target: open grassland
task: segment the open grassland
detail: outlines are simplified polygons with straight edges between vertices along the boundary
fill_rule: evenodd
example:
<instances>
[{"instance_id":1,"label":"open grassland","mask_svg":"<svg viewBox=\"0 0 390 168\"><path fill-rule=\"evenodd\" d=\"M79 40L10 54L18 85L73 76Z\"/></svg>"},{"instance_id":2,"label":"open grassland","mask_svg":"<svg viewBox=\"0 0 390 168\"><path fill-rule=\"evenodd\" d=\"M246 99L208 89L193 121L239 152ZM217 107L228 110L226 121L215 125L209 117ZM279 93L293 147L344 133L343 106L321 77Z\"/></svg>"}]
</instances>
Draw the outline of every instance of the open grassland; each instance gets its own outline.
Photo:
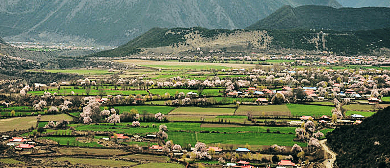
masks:
<instances>
[{"instance_id":1,"label":"open grassland","mask_svg":"<svg viewBox=\"0 0 390 168\"><path fill-rule=\"evenodd\" d=\"M86 153L89 155L93 156L93 155L97 156L102 155L110 156L127 154L127 152L117 149L107 149L89 148L70 147L62 147L60 148L59 149L59 153L63 154L64 155L85 155Z\"/></svg>"},{"instance_id":2,"label":"open grassland","mask_svg":"<svg viewBox=\"0 0 390 168\"><path fill-rule=\"evenodd\" d=\"M390 102L390 97L382 97L381 101L382 100L383 101Z\"/></svg>"},{"instance_id":3,"label":"open grassland","mask_svg":"<svg viewBox=\"0 0 390 168\"><path fill-rule=\"evenodd\" d=\"M146 112L150 114L155 114L161 112L163 114L167 114L171 111L175 109L177 107L163 106L114 106L115 109L121 113L125 112L129 112L133 109L137 110L139 113L140 114L144 114L142 113Z\"/></svg>"},{"instance_id":4,"label":"open grassland","mask_svg":"<svg viewBox=\"0 0 390 168\"><path fill-rule=\"evenodd\" d=\"M369 105L353 104L348 104L350 105L345 105L342 107L349 111L373 111L375 106L373 105Z\"/></svg>"},{"instance_id":5,"label":"open grassland","mask_svg":"<svg viewBox=\"0 0 390 168\"><path fill-rule=\"evenodd\" d=\"M236 109L230 108L210 108L192 107L181 107L177 108L168 114L171 115L233 115L235 110Z\"/></svg>"},{"instance_id":6,"label":"open grassland","mask_svg":"<svg viewBox=\"0 0 390 168\"><path fill-rule=\"evenodd\" d=\"M195 69L199 70L204 69L220 69L241 68L251 68L255 67L255 64L242 64L222 63L215 63L195 62L184 62L166 61L162 61L142 60L138 60L133 59L129 60L119 60L115 62L119 62L127 64L134 64L143 66L148 67L158 68L175 69Z\"/></svg>"},{"instance_id":7,"label":"open grassland","mask_svg":"<svg viewBox=\"0 0 390 168\"><path fill-rule=\"evenodd\" d=\"M56 115L43 115L41 116L41 120L39 121L59 121L64 120L69 121L73 121L73 118L66 114L58 114Z\"/></svg>"},{"instance_id":8,"label":"open grassland","mask_svg":"<svg viewBox=\"0 0 390 168\"><path fill-rule=\"evenodd\" d=\"M323 102L308 102L305 104L316 105L323 105L334 106L334 103L333 102L329 102L325 101Z\"/></svg>"},{"instance_id":9,"label":"open grassland","mask_svg":"<svg viewBox=\"0 0 390 168\"><path fill-rule=\"evenodd\" d=\"M137 163L119 160L101 159L82 158L63 157L61 157L53 159L54 162L68 162L73 165L78 165L78 164L95 166L99 166L116 167L123 167L136 165Z\"/></svg>"},{"instance_id":10,"label":"open grassland","mask_svg":"<svg viewBox=\"0 0 390 168\"><path fill-rule=\"evenodd\" d=\"M241 105L237 110L235 113L235 115L246 115L249 113L254 116L289 116L291 115L290 111L287 107L286 105L275 105L259 106L255 106Z\"/></svg>"},{"instance_id":11,"label":"open grassland","mask_svg":"<svg viewBox=\"0 0 390 168\"><path fill-rule=\"evenodd\" d=\"M306 116L321 117L322 115L326 115L331 116L332 112L330 111L335 107L327 106L308 105L298 104L287 104L288 109L291 111L291 115L294 116Z\"/></svg>"},{"instance_id":12,"label":"open grassland","mask_svg":"<svg viewBox=\"0 0 390 168\"><path fill-rule=\"evenodd\" d=\"M0 132L3 132L17 130L22 130L27 129L33 127L37 126L36 125L37 120L36 117L14 117L16 118L1 119L0 122Z\"/></svg>"}]
</instances>

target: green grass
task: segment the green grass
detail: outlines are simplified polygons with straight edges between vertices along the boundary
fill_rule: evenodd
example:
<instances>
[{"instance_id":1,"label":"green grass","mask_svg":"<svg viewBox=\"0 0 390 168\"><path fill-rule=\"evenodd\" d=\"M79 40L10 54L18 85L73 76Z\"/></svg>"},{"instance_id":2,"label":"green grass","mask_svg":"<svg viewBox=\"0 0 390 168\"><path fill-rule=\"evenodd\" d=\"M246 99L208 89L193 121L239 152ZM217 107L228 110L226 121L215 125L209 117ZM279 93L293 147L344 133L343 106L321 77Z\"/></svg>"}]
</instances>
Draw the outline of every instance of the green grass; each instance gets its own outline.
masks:
<instances>
[{"instance_id":1,"label":"green grass","mask_svg":"<svg viewBox=\"0 0 390 168\"><path fill-rule=\"evenodd\" d=\"M264 62L273 63L280 63L285 62L288 63L296 61L294 60L267 60Z\"/></svg>"},{"instance_id":2,"label":"green grass","mask_svg":"<svg viewBox=\"0 0 390 168\"><path fill-rule=\"evenodd\" d=\"M14 106L10 107L4 107L6 108L0 107L0 111L10 111L14 110L15 112L22 111L33 111L33 108L29 106Z\"/></svg>"},{"instance_id":3,"label":"green grass","mask_svg":"<svg viewBox=\"0 0 390 168\"><path fill-rule=\"evenodd\" d=\"M355 104L351 104L349 105L345 105L342 107L349 111L373 111L374 107L373 109L374 105L365 105Z\"/></svg>"},{"instance_id":4,"label":"green grass","mask_svg":"<svg viewBox=\"0 0 390 168\"><path fill-rule=\"evenodd\" d=\"M6 164L13 164L14 165L25 164L25 162L19 161L15 159L9 158L1 158L0 161L1 163Z\"/></svg>"},{"instance_id":5,"label":"green grass","mask_svg":"<svg viewBox=\"0 0 390 168\"><path fill-rule=\"evenodd\" d=\"M175 109L177 107L163 106L114 106L115 109L121 113L126 112L130 112L130 110L134 109L138 110L139 114L143 114L143 111L145 111L150 114L155 114L161 112L163 114L167 114L171 111Z\"/></svg>"},{"instance_id":6,"label":"green grass","mask_svg":"<svg viewBox=\"0 0 390 168\"><path fill-rule=\"evenodd\" d=\"M156 94L163 95L166 93L168 93L172 96L173 96L177 93L183 92L183 93L187 94L189 92L193 92L198 93L197 89L150 89L150 91L152 94ZM221 95L223 94L218 91L222 89L204 89L202 93L202 94L210 96L216 96Z\"/></svg>"},{"instance_id":7,"label":"green grass","mask_svg":"<svg viewBox=\"0 0 390 168\"><path fill-rule=\"evenodd\" d=\"M192 107L181 107L177 108L168 114L173 115L233 115L235 109L231 108L210 108Z\"/></svg>"},{"instance_id":8,"label":"green grass","mask_svg":"<svg viewBox=\"0 0 390 168\"><path fill-rule=\"evenodd\" d=\"M43 115L41 116L41 120L39 121L59 121L64 120L69 121L73 121L73 118L70 116L66 114L59 114L55 115Z\"/></svg>"},{"instance_id":9,"label":"green grass","mask_svg":"<svg viewBox=\"0 0 390 168\"><path fill-rule=\"evenodd\" d=\"M47 139L52 140L58 142L59 142L60 145L67 145L72 146L89 147L103 147L102 145L98 144L95 142L87 143L83 143L76 140L76 137L41 137L41 139Z\"/></svg>"},{"instance_id":10,"label":"green grass","mask_svg":"<svg viewBox=\"0 0 390 168\"><path fill-rule=\"evenodd\" d=\"M260 106L256 106L240 105L236 112L235 111L235 115L245 115L245 116L249 113L250 113L254 116L290 116L290 111L287 107L286 105L274 105Z\"/></svg>"},{"instance_id":11,"label":"green grass","mask_svg":"<svg viewBox=\"0 0 390 168\"><path fill-rule=\"evenodd\" d=\"M62 157L54 159L54 161L58 162L62 162L66 161L71 163L73 165L81 164L85 165L98 166L119 167L130 166L136 165L137 163L125 161L119 160L101 159L82 158L81 158Z\"/></svg>"},{"instance_id":12,"label":"green grass","mask_svg":"<svg viewBox=\"0 0 390 168\"><path fill-rule=\"evenodd\" d=\"M320 117L323 115L330 115L332 114L331 110L335 107L325 106L310 105L296 104L288 104L287 106L291 112L291 115L296 116L307 116Z\"/></svg>"},{"instance_id":13,"label":"green grass","mask_svg":"<svg viewBox=\"0 0 390 168\"><path fill-rule=\"evenodd\" d=\"M390 101L390 97L382 97L382 99L380 100L388 102Z\"/></svg>"},{"instance_id":14,"label":"green grass","mask_svg":"<svg viewBox=\"0 0 390 168\"><path fill-rule=\"evenodd\" d=\"M376 113L374 112L369 112L355 111L347 111L346 114L346 116L349 116L353 114L357 114L367 117L373 116L372 115Z\"/></svg>"},{"instance_id":15,"label":"green grass","mask_svg":"<svg viewBox=\"0 0 390 168\"><path fill-rule=\"evenodd\" d=\"M333 106L335 105L331 102L309 102L306 104L315 105L328 105Z\"/></svg>"},{"instance_id":16,"label":"green grass","mask_svg":"<svg viewBox=\"0 0 390 168\"><path fill-rule=\"evenodd\" d=\"M201 64L197 65L142 65L140 66L156 68L169 69L184 69L199 70L203 70L216 69L220 70L221 69L229 69L229 67L224 66L208 65L204 65Z\"/></svg>"}]
</instances>

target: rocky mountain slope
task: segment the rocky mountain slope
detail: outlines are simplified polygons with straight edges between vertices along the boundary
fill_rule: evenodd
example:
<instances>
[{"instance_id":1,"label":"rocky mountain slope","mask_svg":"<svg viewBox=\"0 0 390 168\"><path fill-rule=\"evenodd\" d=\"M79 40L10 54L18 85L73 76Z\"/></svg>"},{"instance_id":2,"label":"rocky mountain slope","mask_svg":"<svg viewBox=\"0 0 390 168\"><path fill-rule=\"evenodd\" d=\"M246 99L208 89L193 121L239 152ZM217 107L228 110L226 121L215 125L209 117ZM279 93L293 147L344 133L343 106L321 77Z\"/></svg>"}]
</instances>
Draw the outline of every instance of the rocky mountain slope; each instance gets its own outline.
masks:
<instances>
[{"instance_id":1,"label":"rocky mountain slope","mask_svg":"<svg viewBox=\"0 0 390 168\"><path fill-rule=\"evenodd\" d=\"M363 7L390 7L390 1L386 0L338 0L343 7L352 7L356 8Z\"/></svg>"},{"instance_id":2,"label":"rocky mountain slope","mask_svg":"<svg viewBox=\"0 0 390 168\"><path fill-rule=\"evenodd\" d=\"M269 16L248 27L248 29L327 29L340 31L363 30L380 29L390 27L390 8L381 7L353 8L334 8L323 6L312 6L303 6L297 7L285 6Z\"/></svg>"},{"instance_id":3,"label":"rocky mountain slope","mask_svg":"<svg viewBox=\"0 0 390 168\"><path fill-rule=\"evenodd\" d=\"M80 45L92 45L96 44L107 45L120 45L142 34L154 27L162 27L166 28L181 27L191 27L198 26L213 29L219 28L232 29L242 29L267 16L281 7L285 5L290 5L294 7L304 5L324 5L336 7L342 7L336 0L249 0L242 1L232 0L115 0L59 0L53 1L31 0L1 0L0 7L0 34L6 41L34 41L39 42L74 43Z\"/></svg>"}]
</instances>

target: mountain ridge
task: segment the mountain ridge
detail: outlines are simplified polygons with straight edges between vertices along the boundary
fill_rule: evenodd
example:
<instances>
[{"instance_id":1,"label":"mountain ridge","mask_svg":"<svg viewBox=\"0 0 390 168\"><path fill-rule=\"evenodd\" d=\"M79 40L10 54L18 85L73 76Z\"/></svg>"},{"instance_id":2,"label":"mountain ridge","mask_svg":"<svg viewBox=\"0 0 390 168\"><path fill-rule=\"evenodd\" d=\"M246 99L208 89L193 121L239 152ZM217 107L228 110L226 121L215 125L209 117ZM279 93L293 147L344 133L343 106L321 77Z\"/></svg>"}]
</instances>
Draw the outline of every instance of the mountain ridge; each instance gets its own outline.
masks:
<instances>
[{"instance_id":1,"label":"mountain ridge","mask_svg":"<svg viewBox=\"0 0 390 168\"><path fill-rule=\"evenodd\" d=\"M62 0L51 1L30 0L5 0L0 5L0 17L2 20L0 27L1 36L8 41L18 41L67 43L71 43L89 45L97 44L114 46L123 44L154 27L163 27L167 28L182 27L205 27L211 29L231 29L244 28L257 21L267 16L284 5L296 6L313 4L320 5L327 5L337 7L342 7L336 0L266 0L262 1L254 0L239 1L233 0L161 0Z\"/></svg>"},{"instance_id":2,"label":"mountain ridge","mask_svg":"<svg viewBox=\"0 0 390 168\"><path fill-rule=\"evenodd\" d=\"M339 31L371 30L376 29L380 29L390 27L390 8L382 7L347 8L335 8L323 6L315 6L310 5L306 6L295 7L288 6L284 6L272 14L250 26L246 29L318 29L327 29Z\"/></svg>"}]
</instances>

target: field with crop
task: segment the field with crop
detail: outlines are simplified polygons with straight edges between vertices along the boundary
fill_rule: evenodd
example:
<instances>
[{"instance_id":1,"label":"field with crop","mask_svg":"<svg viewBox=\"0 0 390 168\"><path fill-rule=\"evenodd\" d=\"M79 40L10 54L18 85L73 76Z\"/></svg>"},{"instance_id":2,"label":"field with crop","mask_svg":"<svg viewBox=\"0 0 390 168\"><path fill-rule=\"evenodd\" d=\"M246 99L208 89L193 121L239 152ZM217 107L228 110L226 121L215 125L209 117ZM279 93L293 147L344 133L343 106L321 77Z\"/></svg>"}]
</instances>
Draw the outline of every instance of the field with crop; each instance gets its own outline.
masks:
<instances>
[{"instance_id":1,"label":"field with crop","mask_svg":"<svg viewBox=\"0 0 390 168\"><path fill-rule=\"evenodd\" d=\"M70 147L60 147L58 152L64 155L83 155L87 153L92 156L97 155L102 155L102 154L107 156L122 155L127 154L129 153L119 149L106 149L92 148L88 148Z\"/></svg>"},{"instance_id":2,"label":"field with crop","mask_svg":"<svg viewBox=\"0 0 390 168\"><path fill-rule=\"evenodd\" d=\"M73 165L80 165L78 164L85 165L98 166L117 167L132 166L137 164L137 163L119 160L103 159L82 158L65 157L61 157L51 160L54 162L68 162Z\"/></svg>"},{"instance_id":3,"label":"field with crop","mask_svg":"<svg viewBox=\"0 0 390 168\"><path fill-rule=\"evenodd\" d=\"M349 111L373 111L374 109L374 105L369 105L353 104L348 104L350 105L345 105L342 107Z\"/></svg>"},{"instance_id":4,"label":"field with crop","mask_svg":"<svg viewBox=\"0 0 390 168\"><path fill-rule=\"evenodd\" d=\"M254 116L291 116L290 110L288 109L286 105L277 105L259 106L255 106L241 105L237 110L235 113L235 115L246 115L249 113Z\"/></svg>"},{"instance_id":5,"label":"field with crop","mask_svg":"<svg viewBox=\"0 0 390 168\"><path fill-rule=\"evenodd\" d=\"M288 109L291 111L291 115L294 116L306 116L321 117L322 115L326 115L331 116L332 112L330 111L335 107L327 106L308 105L298 104L287 104Z\"/></svg>"},{"instance_id":6,"label":"field with crop","mask_svg":"<svg viewBox=\"0 0 390 168\"><path fill-rule=\"evenodd\" d=\"M171 115L215 115L213 116L220 115L233 115L235 110L236 109L230 108L210 108L192 107L181 107L177 108L168 114Z\"/></svg>"},{"instance_id":7,"label":"field with crop","mask_svg":"<svg viewBox=\"0 0 390 168\"><path fill-rule=\"evenodd\" d=\"M98 144L96 143L98 142L91 142L87 143L81 142L76 139L76 137L43 137L40 139L46 139L54 141L60 144L61 145L73 146L88 147L102 147L102 145Z\"/></svg>"},{"instance_id":8,"label":"field with crop","mask_svg":"<svg viewBox=\"0 0 390 168\"><path fill-rule=\"evenodd\" d=\"M110 75L119 72L111 71L111 72L106 69L67 69L63 70L59 69L54 69L56 70L45 70L46 72L55 73L68 73L72 74L87 75Z\"/></svg>"},{"instance_id":9,"label":"field with crop","mask_svg":"<svg viewBox=\"0 0 390 168\"><path fill-rule=\"evenodd\" d=\"M140 115L146 112L149 114L155 114L161 112L163 114L167 114L176 108L177 107L163 106L114 106L118 113L119 110L119 113L128 112L130 112L130 110L134 109L138 111Z\"/></svg>"},{"instance_id":10,"label":"field with crop","mask_svg":"<svg viewBox=\"0 0 390 168\"><path fill-rule=\"evenodd\" d=\"M17 130L22 130L27 129L33 127L37 126L36 125L37 120L36 117L14 117L16 118L1 119L0 122L0 132L3 132Z\"/></svg>"}]
</instances>

